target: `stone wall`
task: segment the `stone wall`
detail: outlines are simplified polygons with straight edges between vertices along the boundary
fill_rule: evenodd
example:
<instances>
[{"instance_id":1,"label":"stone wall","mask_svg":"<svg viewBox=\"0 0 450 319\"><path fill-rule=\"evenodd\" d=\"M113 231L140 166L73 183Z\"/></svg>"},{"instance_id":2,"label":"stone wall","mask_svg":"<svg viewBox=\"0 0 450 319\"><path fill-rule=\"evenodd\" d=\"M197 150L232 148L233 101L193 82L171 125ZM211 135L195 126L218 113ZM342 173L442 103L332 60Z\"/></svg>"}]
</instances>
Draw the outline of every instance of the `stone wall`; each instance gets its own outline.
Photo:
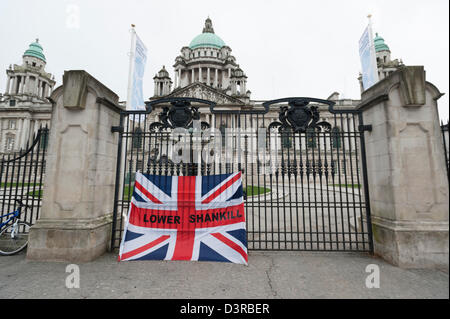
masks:
<instances>
[{"instance_id":1,"label":"stone wall","mask_svg":"<svg viewBox=\"0 0 450 319\"><path fill-rule=\"evenodd\" d=\"M365 133L370 199L375 253L396 265L415 268L430 267L448 269L448 251L449 189L437 108L437 99L442 95L434 85L426 81L423 66L408 66L398 70L363 93L360 108L363 109L364 124L372 124L372 131Z\"/></svg>"},{"instance_id":2,"label":"stone wall","mask_svg":"<svg viewBox=\"0 0 450 319\"><path fill-rule=\"evenodd\" d=\"M38 221L30 230L29 244L27 258L35 260L90 261L106 251L110 242L118 136L111 132L111 127L119 124L118 96L84 71L65 71L63 81L63 85L55 90L51 97L55 102L52 115L43 199L42 213Z\"/></svg>"}]
</instances>

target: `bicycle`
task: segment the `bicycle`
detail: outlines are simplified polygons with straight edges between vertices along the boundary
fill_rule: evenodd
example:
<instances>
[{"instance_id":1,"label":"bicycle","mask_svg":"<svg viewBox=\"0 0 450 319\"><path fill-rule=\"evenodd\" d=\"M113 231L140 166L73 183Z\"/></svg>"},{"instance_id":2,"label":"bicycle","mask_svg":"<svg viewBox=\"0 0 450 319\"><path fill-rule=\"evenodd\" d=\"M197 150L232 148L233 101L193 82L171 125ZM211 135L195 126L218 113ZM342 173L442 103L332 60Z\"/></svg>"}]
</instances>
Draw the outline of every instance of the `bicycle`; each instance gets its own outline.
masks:
<instances>
[{"instance_id":1,"label":"bicycle","mask_svg":"<svg viewBox=\"0 0 450 319\"><path fill-rule=\"evenodd\" d=\"M17 199L15 201L19 204L18 208L14 211L10 213L4 215L0 215L0 221L5 217L11 216L4 222L0 223L0 255L13 255L23 250L28 244L28 235L31 224L23 221L19 220L22 208L31 208L25 204L21 200Z\"/></svg>"}]
</instances>

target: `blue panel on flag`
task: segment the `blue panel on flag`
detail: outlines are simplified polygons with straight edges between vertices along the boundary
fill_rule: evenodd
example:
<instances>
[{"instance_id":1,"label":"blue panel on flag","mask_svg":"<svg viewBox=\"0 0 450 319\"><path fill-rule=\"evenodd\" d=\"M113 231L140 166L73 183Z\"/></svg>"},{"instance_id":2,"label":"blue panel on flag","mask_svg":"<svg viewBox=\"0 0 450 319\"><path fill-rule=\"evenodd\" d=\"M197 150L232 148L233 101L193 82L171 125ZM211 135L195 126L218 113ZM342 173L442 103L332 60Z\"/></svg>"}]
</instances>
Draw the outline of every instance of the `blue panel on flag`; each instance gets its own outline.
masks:
<instances>
[{"instance_id":1,"label":"blue panel on flag","mask_svg":"<svg viewBox=\"0 0 450 319\"><path fill-rule=\"evenodd\" d=\"M162 247L138 259L139 260L163 260L167 254L168 247L169 245L167 244Z\"/></svg>"},{"instance_id":2,"label":"blue panel on flag","mask_svg":"<svg viewBox=\"0 0 450 319\"><path fill-rule=\"evenodd\" d=\"M206 195L209 191L221 183L225 180L231 175L229 174L220 174L216 175L204 176L202 178L202 196Z\"/></svg>"},{"instance_id":3,"label":"blue panel on flag","mask_svg":"<svg viewBox=\"0 0 450 319\"><path fill-rule=\"evenodd\" d=\"M127 230L126 234L125 241L129 241L137 238L143 235L144 234L135 233L129 230Z\"/></svg>"},{"instance_id":4,"label":"blue panel on flag","mask_svg":"<svg viewBox=\"0 0 450 319\"><path fill-rule=\"evenodd\" d=\"M242 184L236 191L234 194L229 200L238 199L242 197L243 195L243 191Z\"/></svg>"},{"instance_id":5,"label":"blue panel on flag","mask_svg":"<svg viewBox=\"0 0 450 319\"><path fill-rule=\"evenodd\" d=\"M238 240L246 247L247 247L246 231L243 229L237 229L239 230L228 231L227 233L232 236L236 238Z\"/></svg>"},{"instance_id":6,"label":"blue panel on flag","mask_svg":"<svg viewBox=\"0 0 450 319\"><path fill-rule=\"evenodd\" d=\"M145 201L134 189L133 194L133 198L137 201L141 202L145 202Z\"/></svg>"},{"instance_id":7,"label":"blue panel on flag","mask_svg":"<svg viewBox=\"0 0 450 319\"><path fill-rule=\"evenodd\" d=\"M221 255L216 252L208 246L202 243L200 245L200 251L198 260L201 261L212 261L225 262L229 262L231 261L227 259Z\"/></svg>"},{"instance_id":8,"label":"blue panel on flag","mask_svg":"<svg viewBox=\"0 0 450 319\"><path fill-rule=\"evenodd\" d=\"M171 195L172 187L172 176L154 175L144 174L145 177L154 184L162 191L166 194L170 196Z\"/></svg>"}]
</instances>

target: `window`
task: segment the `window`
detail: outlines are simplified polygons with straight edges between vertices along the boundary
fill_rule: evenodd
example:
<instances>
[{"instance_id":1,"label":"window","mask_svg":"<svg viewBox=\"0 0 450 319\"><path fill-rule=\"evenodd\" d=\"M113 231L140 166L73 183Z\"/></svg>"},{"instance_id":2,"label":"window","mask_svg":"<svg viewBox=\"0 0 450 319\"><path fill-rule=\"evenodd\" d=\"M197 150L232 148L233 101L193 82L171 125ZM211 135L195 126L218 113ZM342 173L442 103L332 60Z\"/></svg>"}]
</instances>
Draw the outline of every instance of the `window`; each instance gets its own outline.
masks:
<instances>
[{"instance_id":1,"label":"window","mask_svg":"<svg viewBox=\"0 0 450 319\"><path fill-rule=\"evenodd\" d=\"M143 167L143 161L141 160L137 160L136 163L136 170L142 171L144 170Z\"/></svg>"},{"instance_id":2,"label":"window","mask_svg":"<svg viewBox=\"0 0 450 319\"><path fill-rule=\"evenodd\" d=\"M9 119L9 126L8 124L9 129L14 130L16 129L16 121L15 119L11 119L10 121Z\"/></svg>"},{"instance_id":3,"label":"window","mask_svg":"<svg viewBox=\"0 0 450 319\"><path fill-rule=\"evenodd\" d=\"M346 167L346 161L344 160L340 161L342 162L341 171L342 174L345 175L347 174Z\"/></svg>"},{"instance_id":4,"label":"window","mask_svg":"<svg viewBox=\"0 0 450 319\"><path fill-rule=\"evenodd\" d=\"M219 128L219 129L221 133L222 143L222 147L225 147L226 135L225 137L226 131L226 124L224 123L222 123Z\"/></svg>"},{"instance_id":5,"label":"window","mask_svg":"<svg viewBox=\"0 0 450 319\"><path fill-rule=\"evenodd\" d=\"M44 150L47 149L48 145L48 134L49 134L48 130L44 130L46 131L42 131L40 139L40 149Z\"/></svg>"},{"instance_id":6,"label":"window","mask_svg":"<svg viewBox=\"0 0 450 319\"><path fill-rule=\"evenodd\" d=\"M9 106L13 107L16 106L16 100L9 100Z\"/></svg>"},{"instance_id":7,"label":"window","mask_svg":"<svg viewBox=\"0 0 450 319\"><path fill-rule=\"evenodd\" d=\"M14 147L15 141L15 136L13 135L8 135L6 136L5 151L12 151Z\"/></svg>"},{"instance_id":8,"label":"window","mask_svg":"<svg viewBox=\"0 0 450 319\"><path fill-rule=\"evenodd\" d=\"M141 149L142 147L142 129L138 127L138 128L135 129L133 134L132 137L132 147L137 149Z\"/></svg>"}]
</instances>

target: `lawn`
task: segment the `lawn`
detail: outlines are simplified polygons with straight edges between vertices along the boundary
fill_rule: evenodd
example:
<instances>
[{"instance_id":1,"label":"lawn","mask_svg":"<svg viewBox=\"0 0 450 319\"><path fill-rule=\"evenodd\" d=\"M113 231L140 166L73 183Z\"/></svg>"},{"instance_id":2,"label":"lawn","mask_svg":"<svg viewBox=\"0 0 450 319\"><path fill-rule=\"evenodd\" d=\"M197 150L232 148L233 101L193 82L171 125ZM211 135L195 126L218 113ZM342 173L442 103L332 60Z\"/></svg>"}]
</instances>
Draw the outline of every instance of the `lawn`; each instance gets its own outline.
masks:
<instances>
[{"instance_id":1,"label":"lawn","mask_svg":"<svg viewBox=\"0 0 450 319\"><path fill-rule=\"evenodd\" d=\"M361 188L361 185L359 184L334 184L331 186L341 187L356 188Z\"/></svg>"},{"instance_id":2,"label":"lawn","mask_svg":"<svg viewBox=\"0 0 450 319\"><path fill-rule=\"evenodd\" d=\"M253 196L263 194L272 191L268 188L261 187L255 186L250 185L250 186L245 187L244 190L246 192L247 196ZM130 200L133 192L133 186L125 185L124 188L123 200L128 201ZM33 190L35 191L31 191L27 194L30 196L42 198L42 190Z\"/></svg>"},{"instance_id":3,"label":"lawn","mask_svg":"<svg viewBox=\"0 0 450 319\"><path fill-rule=\"evenodd\" d=\"M38 183L24 183L18 182L20 183L14 182L12 183L8 182L6 183L1 183L0 186L1 188L6 187L20 187L25 186L23 187L34 186L39 186L42 184Z\"/></svg>"},{"instance_id":4,"label":"lawn","mask_svg":"<svg viewBox=\"0 0 450 319\"><path fill-rule=\"evenodd\" d=\"M245 193L246 191L247 196L253 196L263 194L272 191L268 188L261 187L249 185L244 188ZM133 186L126 185L124 188L124 192L123 199L126 201L130 200L131 197L133 192Z\"/></svg>"}]
</instances>

